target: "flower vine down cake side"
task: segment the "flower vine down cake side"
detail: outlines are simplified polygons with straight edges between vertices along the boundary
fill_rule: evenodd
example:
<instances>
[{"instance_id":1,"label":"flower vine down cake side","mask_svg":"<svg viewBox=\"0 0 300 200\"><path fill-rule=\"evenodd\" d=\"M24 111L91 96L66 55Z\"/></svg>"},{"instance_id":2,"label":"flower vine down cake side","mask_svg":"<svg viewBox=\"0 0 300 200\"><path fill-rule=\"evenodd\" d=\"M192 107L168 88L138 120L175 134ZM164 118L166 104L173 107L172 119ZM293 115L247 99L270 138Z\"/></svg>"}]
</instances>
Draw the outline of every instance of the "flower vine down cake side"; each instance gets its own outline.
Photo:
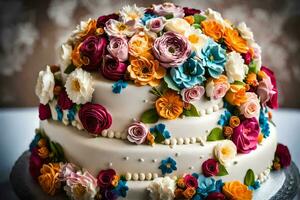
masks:
<instances>
[{"instance_id":1,"label":"flower vine down cake side","mask_svg":"<svg viewBox=\"0 0 300 200\"><path fill-rule=\"evenodd\" d=\"M252 33L245 23L233 24L212 9L202 10L178 6L171 3L164 3L145 8L134 5L121 8L118 12L81 22L71 34L69 38L60 48L61 65L49 65L39 73L35 92L40 101L39 110L40 126L30 146L29 172L45 193L53 196L62 191L71 199L92 199L111 200L119 198L132 200L149 199L157 200L188 199L196 200L207 199L253 199L253 194L268 178L271 170L277 170L289 166L291 162L290 153L286 146L277 143L276 129L272 120L271 109L276 109L278 92L274 73L261 63L261 50Z\"/></svg>"}]
</instances>

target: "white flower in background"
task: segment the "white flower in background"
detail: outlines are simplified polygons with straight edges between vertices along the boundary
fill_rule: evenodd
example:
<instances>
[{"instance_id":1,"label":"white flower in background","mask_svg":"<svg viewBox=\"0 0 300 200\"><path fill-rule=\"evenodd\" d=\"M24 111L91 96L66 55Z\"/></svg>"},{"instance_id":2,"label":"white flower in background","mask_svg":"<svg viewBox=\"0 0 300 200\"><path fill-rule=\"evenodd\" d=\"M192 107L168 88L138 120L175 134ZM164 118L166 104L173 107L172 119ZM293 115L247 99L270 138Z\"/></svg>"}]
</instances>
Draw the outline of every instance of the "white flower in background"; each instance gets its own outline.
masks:
<instances>
[{"instance_id":1,"label":"white flower in background","mask_svg":"<svg viewBox=\"0 0 300 200\"><path fill-rule=\"evenodd\" d=\"M248 44L252 42L254 42L254 38L253 33L249 27L247 27L247 25L243 22L240 23L236 26L238 27L236 27L241 35L241 37L247 41L248 43Z\"/></svg>"},{"instance_id":2,"label":"white flower in background","mask_svg":"<svg viewBox=\"0 0 300 200\"><path fill-rule=\"evenodd\" d=\"M60 54L61 62L61 69L63 73L64 71L71 63L72 46L66 43L61 46L61 52L60 50L61 56Z\"/></svg>"},{"instance_id":3,"label":"white flower in background","mask_svg":"<svg viewBox=\"0 0 300 200\"><path fill-rule=\"evenodd\" d=\"M120 15L123 22L133 21L138 22L141 17L143 17L145 10L145 8L143 7L137 7L135 3L133 6L128 5L123 7L119 12Z\"/></svg>"},{"instance_id":4,"label":"white flower in background","mask_svg":"<svg viewBox=\"0 0 300 200\"><path fill-rule=\"evenodd\" d=\"M82 68L78 68L72 72L67 78L65 86L68 96L74 103L79 104L84 104L90 101L91 101L93 92L94 92L92 76L87 72L81 69Z\"/></svg>"},{"instance_id":5,"label":"white flower in background","mask_svg":"<svg viewBox=\"0 0 300 200\"><path fill-rule=\"evenodd\" d=\"M206 19L209 20L213 20L226 27L231 27L231 25L223 19L223 18L220 13L209 8L205 11L206 18L207 17Z\"/></svg>"},{"instance_id":6,"label":"white flower in background","mask_svg":"<svg viewBox=\"0 0 300 200\"><path fill-rule=\"evenodd\" d=\"M189 29L185 32L185 37L187 38L190 43L192 47L192 50L196 51L201 51L202 48L206 45L208 41L208 37L202 33L200 29L196 29L193 27Z\"/></svg>"},{"instance_id":7,"label":"white flower in background","mask_svg":"<svg viewBox=\"0 0 300 200\"><path fill-rule=\"evenodd\" d=\"M247 72L248 72L248 68L247 65L244 64L244 61L241 55L238 53L234 51L227 54L227 60L225 66L226 75L227 75L229 83L233 83L235 81L243 81Z\"/></svg>"},{"instance_id":8,"label":"white flower in background","mask_svg":"<svg viewBox=\"0 0 300 200\"><path fill-rule=\"evenodd\" d=\"M230 140L223 140L223 141L217 144L214 148L214 154L215 156L222 165L228 166L233 159L234 159L237 154L237 149L235 144Z\"/></svg>"},{"instance_id":9,"label":"white flower in background","mask_svg":"<svg viewBox=\"0 0 300 200\"><path fill-rule=\"evenodd\" d=\"M257 96L254 92L246 92L247 100L245 103L241 104L241 106L239 107L241 114L243 114L246 118L250 118L255 117L258 119L259 118L260 108L260 102Z\"/></svg>"},{"instance_id":10,"label":"white flower in background","mask_svg":"<svg viewBox=\"0 0 300 200\"><path fill-rule=\"evenodd\" d=\"M173 200L175 196L174 193L176 187L176 183L175 180L174 180L169 177L157 177L159 178L155 178L148 186L147 189L150 193L150 199L153 200Z\"/></svg>"},{"instance_id":11,"label":"white flower in background","mask_svg":"<svg viewBox=\"0 0 300 200\"><path fill-rule=\"evenodd\" d=\"M173 18L171 19L170 19L166 21L166 25L165 26L166 30L181 34L181 35L185 35L185 32L191 29L191 27L189 23L185 20L181 18Z\"/></svg>"},{"instance_id":12,"label":"white flower in background","mask_svg":"<svg viewBox=\"0 0 300 200\"><path fill-rule=\"evenodd\" d=\"M45 105L51 100L52 100L54 95L53 92L54 87L55 83L54 76L50 69L50 66L47 66L46 71L40 71L38 77L36 86L35 91L36 95L39 97L40 103Z\"/></svg>"},{"instance_id":13,"label":"white flower in background","mask_svg":"<svg viewBox=\"0 0 300 200\"><path fill-rule=\"evenodd\" d=\"M110 36L114 36L119 37L126 36L131 37L136 31L136 22L132 21L129 21L125 23L113 19L109 19L106 23L104 29L106 33Z\"/></svg>"}]
</instances>

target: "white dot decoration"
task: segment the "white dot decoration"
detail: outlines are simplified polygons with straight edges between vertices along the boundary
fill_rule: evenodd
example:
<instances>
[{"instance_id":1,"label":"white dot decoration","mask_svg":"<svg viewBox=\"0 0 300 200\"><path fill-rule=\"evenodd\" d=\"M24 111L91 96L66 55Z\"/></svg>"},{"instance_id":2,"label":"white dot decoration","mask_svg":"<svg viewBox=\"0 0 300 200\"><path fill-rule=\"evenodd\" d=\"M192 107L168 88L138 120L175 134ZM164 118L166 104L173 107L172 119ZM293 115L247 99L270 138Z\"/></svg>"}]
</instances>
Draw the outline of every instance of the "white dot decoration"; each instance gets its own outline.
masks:
<instances>
[{"instance_id":1,"label":"white dot decoration","mask_svg":"<svg viewBox=\"0 0 300 200\"><path fill-rule=\"evenodd\" d=\"M139 158L139 162L144 162L144 159L143 158Z\"/></svg>"}]
</instances>

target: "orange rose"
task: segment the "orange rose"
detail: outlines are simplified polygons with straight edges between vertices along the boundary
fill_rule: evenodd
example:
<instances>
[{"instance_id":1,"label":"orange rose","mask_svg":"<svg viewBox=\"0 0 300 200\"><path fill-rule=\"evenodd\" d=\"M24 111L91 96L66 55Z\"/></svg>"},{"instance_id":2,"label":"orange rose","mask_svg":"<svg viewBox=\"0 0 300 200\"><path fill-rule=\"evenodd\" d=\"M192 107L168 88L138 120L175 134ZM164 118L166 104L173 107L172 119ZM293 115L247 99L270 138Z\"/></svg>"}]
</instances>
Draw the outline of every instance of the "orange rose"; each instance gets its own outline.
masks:
<instances>
[{"instance_id":1,"label":"orange rose","mask_svg":"<svg viewBox=\"0 0 300 200\"><path fill-rule=\"evenodd\" d=\"M228 199L233 200L251 200L252 198L252 191L248 189L248 187L240 182L241 181L234 181L230 182L226 182L223 187L222 190L223 193Z\"/></svg>"},{"instance_id":2,"label":"orange rose","mask_svg":"<svg viewBox=\"0 0 300 200\"><path fill-rule=\"evenodd\" d=\"M195 188L191 187L189 187L182 193L183 195L186 199L190 199L194 196L196 192Z\"/></svg>"},{"instance_id":3,"label":"orange rose","mask_svg":"<svg viewBox=\"0 0 300 200\"><path fill-rule=\"evenodd\" d=\"M231 87L230 88L227 93L225 97L226 100L232 105L234 105L239 106L247 101L246 90L246 89L243 85L233 84L229 86Z\"/></svg>"},{"instance_id":4,"label":"orange rose","mask_svg":"<svg viewBox=\"0 0 300 200\"><path fill-rule=\"evenodd\" d=\"M233 128L229 126L224 126L223 129L223 135L226 137L231 137L231 136L233 133Z\"/></svg>"},{"instance_id":5,"label":"orange rose","mask_svg":"<svg viewBox=\"0 0 300 200\"><path fill-rule=\"evenodd\" d=\"M153 57L150 59L143 57L138 57L140 58L135 58L131 60L130 64L127 69L127 70L130 74L130 78L134 81L136 85L141 86L149 84L149 85L154 87L155 86L159 85L161 80L164 76L166 73L166 69L160 66L158 61L153 59Z\"/></svg>"},{"instance_id":6,"label":"orange rose","mask_svg":"<svg viewBox=\"0 0 300 200\"><path fill-rule=\"evenodd\" d=\"M224 33L224 37L225 43L228 47L231 50L235 50L236 52L243 53L247 53L249 49L249 47L247 45L247 41L241 37L240 36L237 30L229 28L226 28Z\"/></svg>"},{"instance_id":7,"label":"orange rose","mask_svg":"<svg viewBox=\"0 0 300 200\"><path fill-rule=\"evenodd\" d=\"M156 100L155 104L156 108L157 111L160 116L167 119L175 119L181 115L183 111L183 102L180 97L176 92L169 90L163 96Z\"/></svg>"},{"instance_id":8,"label":"orange rose","mask_svg":"<svg viewBox=\"0 0 300 200\"><path fill-rule=\"evenodd\" d=\"M59 163L50 163L48 164L44 164L43 166L40 170L41 175L38 177L38 181L42 188L44 192L45 192L50 195L55 195L56 191L61 187L61 183L59 179L59 174L60 168Z\"/></svg>"},{"instance_id":9,"label":"orange rose","mask_svg":"<svg viewBox=\"0 0 300 200\"><path fill-rule=\"evenodd\" d=\"M77 45L73 50L71 54L72 63L77 67L81 67L83 65L88 65L89 63L89 59L87 57L81 56L80 52L80 48L82 44L83 43L81 43Z\"/></svg>"},{"instance_id":10,"label":"orange rose","mask_svg":"<svg viewBox=\"0 0 300 200\"><path fill-rule=\"evenodd\" d=\"M42 157L40 158L44 159L48 158L49 154L49 152L48 148L44 146L45 147L42 147L38 149L38 153L39 157Z\"/></svg>"},{"instance_id":11,"label":"orange rose","mask_svg":"<svg viewBox=\"0 0 300 200\"><path fill-rule=\"evenodd\" d=\"M202 31L207 35L210 37L211 37L216 41L220 40L222 37L224 33L224 27L220 24L217 22L213 20L206 20L201 22Z\"/></svg>"},{"instance_id":12,"label":"orange rose","mask_svg":"<svg viewBox=\"0 0 300 200\"><path fill-rule=\"evenodd\" d=\"M240 121L239 117L235 116L231 116L229 121L230 127L235 128L240 125Z\"/></svg>"},{"instance_id":13,"label":"orange rose","mask_svg":"<svg viewBox=\"0 0 300 200\"><path fill-rule=\"evenodd\" d=\"M153 38L152 38L144 32L138 32L140 33L136 34L129 40L128 45L129 54L134 57L138 57L141 56L145 57L149 55L149 51L150 51L153 45Z\"/></svg>"},{"instance_id":14,"label":"orange rose","mask_svg":"<svg viewBox=\"0 0 300 200\"><path fill-rule=\"evenodd\" d=\"M257 75L254 73L249 73L246 78L246 83L250 85L250 86L254 86L254 87L258 86Z\"/></svg>"},{"instance_id":15,"label":"orange rose","mask_svg":"<svg viewBox=\"0 0 300 200\"><path fill-rule=\"evenodd\" d=\"M181 188L184 188L185 186L184 178L179 178L177 181L177 186Z\"/></svg>"}]
</instances>

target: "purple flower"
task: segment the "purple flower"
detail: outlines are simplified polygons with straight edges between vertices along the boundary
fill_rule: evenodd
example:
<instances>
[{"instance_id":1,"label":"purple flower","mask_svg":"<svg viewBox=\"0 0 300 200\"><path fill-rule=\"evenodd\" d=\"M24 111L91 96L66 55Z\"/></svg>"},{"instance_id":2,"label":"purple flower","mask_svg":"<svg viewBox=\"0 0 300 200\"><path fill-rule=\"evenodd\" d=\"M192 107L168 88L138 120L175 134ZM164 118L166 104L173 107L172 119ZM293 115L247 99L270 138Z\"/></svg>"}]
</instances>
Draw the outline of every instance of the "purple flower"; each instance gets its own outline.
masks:
<instances>
[{"instance_id":1,"label":"purple flower","mask_svg":"<svg viewBox=\"0 0 300 200\"><path fill-rule=\"evenodd\" d=\"M172 4L174 3L164 2L166 3L155 5L157 4L153 4L153 10L154 14L161 16L168 16L176 18L183 18L184 16L184 11L182 7Z\"/></svg>"},{"instance_id":2,"label":"purple flower","mask_svg":"<svg viewBox=\"0 0 300 200\"><path fill-rule=\"evenodd\" d=\"M119 60L117 58L110 55L106 55L103 60L103 64L101 66L100 71L103 76L108 79L116 81L122 79L127 69L127 65L125 63L119 62Z\"/></svg>"},{"instance_id":3,"label":"purple flower","mask_svg":"<svg viewBox=\"0 0 300 200\"><path fill-rule=\"evenodd\" d=\"M126 38L122 37L111 37L110 40L110 42L107 48L108 52L114 57L115 57L121 62L123 62L127 60L128 58L128 43Z\"/></svg>"},{"instance_id":4,"label":"purple flower","mask_svg":"<svg viewBox=\"0 0 300 200\"><path fill-rule=\"evenodd\" d=\"M153 52L155 56L160 62L160 64L164 67L168 68L169 67L175 67L182 64L189 56L191 52L191 47L189 43L185 37L179 34L172 32L168 32L166 33L165 33L154 41Z\"/></svg>"},{"instance_id":5,"label":"purple flower","mask_svg":"<svg viewBox=\"0 0 300 200\"><path fill-rule=\"evenodd\" d=\"M138 144L142 144L146 139L147 135L149 131L145 124L144 124L141 122L135 122L130 125L129 124L128 131L127 129L128 134L127 138L130 142Z\"/></svg>"},{"instance_id":6,"label":"purple flower","mask_svg":"<svg viewBox=\"0 0 300 200\"><path fill-rule=\"evenodd\" d=\"M101 192L102 194L102 199L100 200L117 200L118 196L113 190L105 190Z\"/></svg>"},{"instance_id":7,"label":"purple flower","mask_svg":"<svg viewBox=\"0 0 300 200\"><path fill-rule=\"evenodd\" d=\"M39 104L39 116L40 120L45 120L51 118L51 112L50 108L48 104L44 105L45 104Z\"/></svg>"},{"instance_id":8,"label":"purple flower","mask_svg":"<svg viewBox=\"0 0 300 200\"><path fill-rule=\"evenodd\" d=\"M147 23L147 26L149 29L150 30L156 33L157 33L163 30L163 29L165 25L165 18L163 17L156 17L158 18L154 18L150 19Z\"/></svg>"}]
</instances>

